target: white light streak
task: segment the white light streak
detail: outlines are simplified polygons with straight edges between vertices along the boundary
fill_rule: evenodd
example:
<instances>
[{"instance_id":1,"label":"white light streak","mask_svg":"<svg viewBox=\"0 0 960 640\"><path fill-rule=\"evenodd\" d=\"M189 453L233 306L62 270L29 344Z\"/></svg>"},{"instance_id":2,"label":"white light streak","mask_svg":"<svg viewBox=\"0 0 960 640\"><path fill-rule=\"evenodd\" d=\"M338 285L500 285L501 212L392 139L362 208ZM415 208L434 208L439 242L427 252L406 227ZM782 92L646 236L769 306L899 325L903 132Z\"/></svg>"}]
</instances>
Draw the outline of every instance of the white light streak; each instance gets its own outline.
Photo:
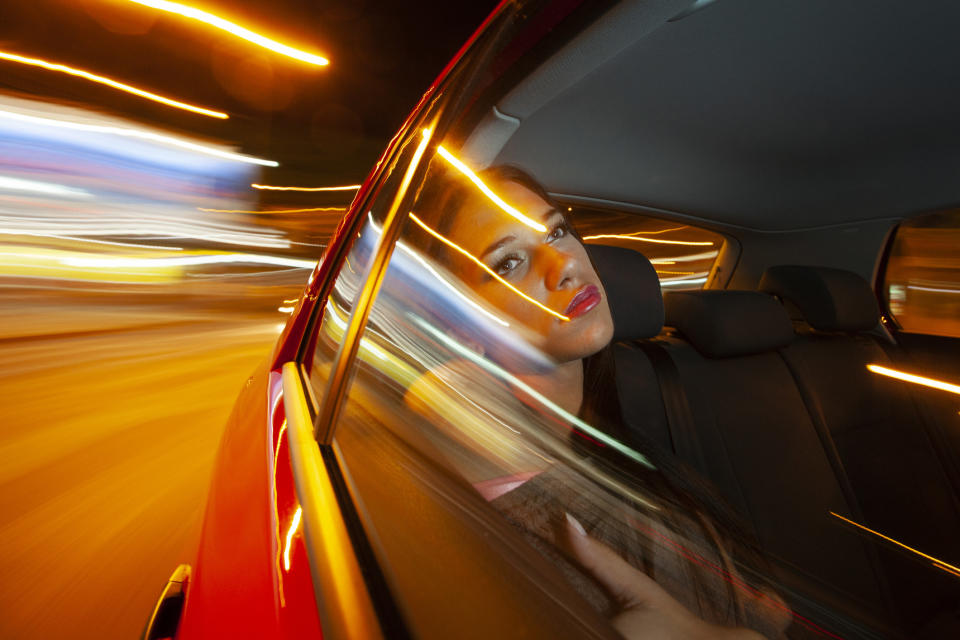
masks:
<instances>
[{"instance_id":1,"label":"white light streak","mask_svg":"<svg viewBox=\"0 0 960 640\"><path fill-rule=\"evenodd\" d=\"M17 191L37 193L74 198L89 198L93 195L86 190L73 188L58 184L24 179L5 176L0 176L0 189L13 191Z\"/></svg>"},{"instance_id":2,"label":"white light streak","mask_svg":"<svg viewBox=\"0 0 960 640\"><path fill-rule=\"evenodd\" d=\"M152 141L193 151L201 154L213 156L235 161L271 167L280 166L276 161L263 159L223 150L167 135L159 134L149 130L78 122L59 119L34 116L0 109L0 118L23 122L73 130L95 132Z\"/></svg>"}]
</instances>

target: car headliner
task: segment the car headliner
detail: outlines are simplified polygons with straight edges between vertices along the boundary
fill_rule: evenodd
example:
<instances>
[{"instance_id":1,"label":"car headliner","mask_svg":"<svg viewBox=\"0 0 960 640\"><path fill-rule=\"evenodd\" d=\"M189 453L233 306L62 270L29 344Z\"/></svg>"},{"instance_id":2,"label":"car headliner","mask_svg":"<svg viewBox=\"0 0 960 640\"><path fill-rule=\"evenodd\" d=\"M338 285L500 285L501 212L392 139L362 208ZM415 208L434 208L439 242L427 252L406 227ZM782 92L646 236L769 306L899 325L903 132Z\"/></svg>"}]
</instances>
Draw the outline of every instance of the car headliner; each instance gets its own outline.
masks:
<instances>
[{"instance_id":1,"label":"car headliner","mask_svg":"<svg viewBox=\"0 0 960 640\"><path fill-rule=\"evenodd\" d=\"M910 4L893 0L806 0L788 3L765 0L720 0L678 21L665 22L684 2L623 2L503 98L474 136L487 135L486 150L464 147L482 162L512 163L531 168L552 192L655 207L736 227L766 231L805 229L859 221L887 219L958 204L956 172L960 165L960 66L956 62L956 31L960 21L960 4L941 0Z\"/></svg>"}]
</instances>

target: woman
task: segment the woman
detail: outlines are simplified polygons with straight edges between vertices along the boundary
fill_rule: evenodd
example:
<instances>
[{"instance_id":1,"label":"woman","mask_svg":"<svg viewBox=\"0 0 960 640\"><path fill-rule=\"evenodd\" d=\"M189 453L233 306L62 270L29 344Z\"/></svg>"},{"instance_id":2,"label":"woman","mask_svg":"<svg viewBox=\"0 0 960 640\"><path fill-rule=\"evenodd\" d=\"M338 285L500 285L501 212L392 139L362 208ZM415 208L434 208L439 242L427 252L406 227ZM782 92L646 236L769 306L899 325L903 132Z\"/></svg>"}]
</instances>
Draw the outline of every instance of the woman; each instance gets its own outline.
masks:
<instances>
[{"instance_id":1,"label":"woman","mask_svg":"<svg viewBox=\"0 0 960 640\"><path fill-rule=\"evenodd\" d=\"M585 598L614 620L615 627L628 637L741 638L780 637L790 621L790 612L758 573L746 581L743 559L763 566L748 544L735 549L738 525L713 494L680 465L623 424L614 385L611 341L614 326L604 289L583 245L561 210L535 180L515 167L498 167L479 174L496 199L459 176L436 178L416 207L414 221L424 229L425 250L506 317L528 329L529 340L557 364L548 371L513 372L525 385L623 442L638 443L652 465L637 464L575 431L572 442L608 473L636 490L637 500L587 487L581 476L564 465L481 487L484 494L542 553L554 562Z\"/></svg>"}]
</instances>

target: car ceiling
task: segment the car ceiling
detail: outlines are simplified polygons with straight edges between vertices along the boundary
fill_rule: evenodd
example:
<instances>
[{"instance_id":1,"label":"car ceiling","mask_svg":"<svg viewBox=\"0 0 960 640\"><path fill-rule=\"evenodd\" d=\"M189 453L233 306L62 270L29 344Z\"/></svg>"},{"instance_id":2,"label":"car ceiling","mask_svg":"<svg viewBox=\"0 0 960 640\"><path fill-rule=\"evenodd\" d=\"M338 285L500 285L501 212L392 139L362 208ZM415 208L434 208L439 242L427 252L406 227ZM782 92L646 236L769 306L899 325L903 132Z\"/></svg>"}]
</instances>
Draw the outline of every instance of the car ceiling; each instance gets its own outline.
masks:
<instances>
[{"instance_id":1,"label":"car ceiling","mask_svg":"<svg viewBox=\"0 0 960 640\"><path fill-rule=\"evenodd\" d=\"M959 204L960 134L960 67L957 50L960 4L944 0L910 3L892 0L720 0L681 20L636 26L632 43L598 61L596 67L562 90L536 89L547 98L531 113L510 113L510 95L498 104L500 118L514 123L494 162L527 166L555 193L647 206L714 221L719 225L770 231L801 229L892 217ZM624 33L623 20L609 20L598 28Z\"/></svg>"}]
</instances>

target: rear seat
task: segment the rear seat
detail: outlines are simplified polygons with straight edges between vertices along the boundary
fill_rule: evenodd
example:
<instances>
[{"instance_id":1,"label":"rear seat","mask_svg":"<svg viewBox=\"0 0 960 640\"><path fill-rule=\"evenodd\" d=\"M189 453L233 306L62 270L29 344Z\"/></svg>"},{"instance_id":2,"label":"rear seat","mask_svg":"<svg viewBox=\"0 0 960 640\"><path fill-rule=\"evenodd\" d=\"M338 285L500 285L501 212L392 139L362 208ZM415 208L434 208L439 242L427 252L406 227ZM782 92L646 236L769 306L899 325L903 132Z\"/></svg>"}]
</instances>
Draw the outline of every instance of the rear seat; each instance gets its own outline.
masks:
<instances>
[{"instance_id":1,"label":"rear seat","mask_svg":"<svg viewBox=\"0 0 960 640\"><path fill-rule=\"evenodd\" d=\"M592 246L590 250L611 300L618 343L616 350L618 388L627 422L686 461L706 476L752 525L763 548L774 558L778 581L791 592L784 594L797 610L824 621L816 604L803 597L803 593L854 619L883 619L889 603L871 546L828 514L829 510L854 519L859 516L829 458L790 369L777 351L793 341L792 323L781 305L771 296L762 293L713 291L672 293L666 296L666 319L680 334L654 340L663 317L659 282L647 260L632 250ZM669 398L660 387L673 376L680 383L699 456L676 445L686 438ZM853 627L836 618L833 630L857 635Z\"/></svg>"},{"instance_id":2,"label":"rear seat","mask_svg":"<svg viewBox=\"0 0 960 640\"><path fill-rule=\"evenodd\" d=\"M680 335L664 340L685 388L701 445L708 454L705 473L752 523L762 548L775 560L779 580L794 592L791 603L799 610L816 614L814 605L803 598L804 593L855 619L885 617L889 600L870 545L830 515L830 511L855 519L859 515L849 502L789 368L777 352L793 340L792 323L783 308L771 295L745 291L691 291L670 293L665 296L666 324L675 328Z\"/></svg>"},{"instance_id":3,"label":"rear seat","mask_svg":"<svg viewBox=\"0 0 960 640\"><path fill-rule=\"evenodd\" d=\"M800 336L780 352L792 373L809 412L832 455L836 474L849 484L849 500L857 506L866 525L911 546L952 563L960 559L960 510L941 461L924 427L924 419L907 385L869 372L865 365L873 363L896 368L896 348L870 332L878 328L879 307L868 283L858 275L842 270L805 266L779 266L766 270L759 288L780 298L796 318ZM960 606L960 581L954 575L932 569L925 561L884 547L879 550L881 564L908 627L921 626L941 612L957 611Z\"/></svg>"}]
</instances>

